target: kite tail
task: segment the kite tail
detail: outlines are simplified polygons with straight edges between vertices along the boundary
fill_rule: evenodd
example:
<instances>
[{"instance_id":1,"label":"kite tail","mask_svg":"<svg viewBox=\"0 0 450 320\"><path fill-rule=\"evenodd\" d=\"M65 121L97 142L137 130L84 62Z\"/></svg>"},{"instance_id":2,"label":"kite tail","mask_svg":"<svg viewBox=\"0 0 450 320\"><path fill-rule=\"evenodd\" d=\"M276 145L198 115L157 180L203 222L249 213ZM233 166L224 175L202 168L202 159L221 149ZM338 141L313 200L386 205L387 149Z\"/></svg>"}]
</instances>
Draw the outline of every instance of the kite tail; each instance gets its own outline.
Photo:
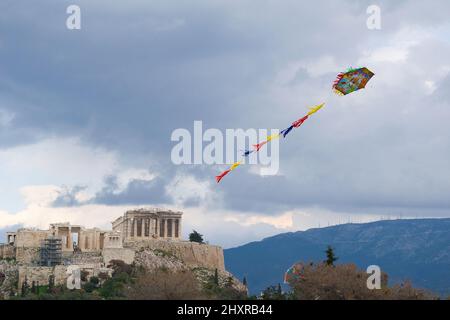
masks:
<instances>
[{"instance_id":1,"label":"kite tail","mask_svg":"<svg viewBox=\"0 0 450 320\"><path fill-rule=\"evenodd\" d=\"M310 117L307 115L305 116L304 117L299 119L292 123L292 126L296 128L300 127L303 123L305 121Z\"/></svg>"},{"instance_id":2,"label":"kite tail","mask_svg":"<svg viewBox=\"0 0 450 320\"><path fill-rule=\"evenodd\" d=\"M241 155L244 157L248 157L252 152L253 154L254 150L245 150L245 152Z\"/></svg>"},{"instance_id":3,"label":"kite tail","mask_svg":"<svg viewBox=\"0 0 450 320\"><path fill-rule=\"evenodd\" d=\"M264 146L267 142L267 141L267 140L260 143L253 145L253 146L256 150L257 153L263 145Z\"/></svg>"},{"instance_id":4,"label":"kite tail","mask_svg":"<svg viewBox=\"0 0 450 320\"><path fill-rule=\"evenodd\" d=\"M219 183L224 176L228 174L231 170L230 171L229 169L225 171L215 177L216 178L216 182Z\"/></svg>"}]
</instances>

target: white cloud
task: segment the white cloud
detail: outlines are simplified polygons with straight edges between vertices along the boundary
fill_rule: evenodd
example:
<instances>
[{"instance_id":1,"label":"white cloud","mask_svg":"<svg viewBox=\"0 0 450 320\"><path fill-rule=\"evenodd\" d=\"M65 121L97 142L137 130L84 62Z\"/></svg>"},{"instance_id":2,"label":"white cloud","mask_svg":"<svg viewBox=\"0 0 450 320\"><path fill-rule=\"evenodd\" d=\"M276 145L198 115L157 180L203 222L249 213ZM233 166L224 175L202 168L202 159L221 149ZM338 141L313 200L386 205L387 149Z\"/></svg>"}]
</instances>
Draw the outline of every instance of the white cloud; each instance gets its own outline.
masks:
<instances>
[{"instance_id":1,"label":"white cloud","mask_svg":"<svg viewBox=\"0 0 450 320\"><path fill-rule=\"evenodd\" d=\"M436 83L434 81L430 80L426 80L424 83L427 93L427 94L431 94L435 91L437 87L436 88Z\"/></svg>"},{"instance_id":2,"label":"white cloud","mask_svg":"<svg viewBox=\"0 0 450 320\"><path fill-rule=\"evenodd\" d=\"M60 183L69 185L84 184L91 186L95 189L99 188L103 177L107 175L112 174L119 169L119 160L116 153L102 148L95 148L83 145L78 138L47 138L36 143L0 150L0 161L2 165L0 168L0 179L4 181L9 177L13 177L19 187L32 184L58 184Z\"/></svg>"},{"instance_id":3,"label":"white cloud","mask_svg":"<svg viewBox=\"0 0 450 320\"><path fill-rule=\"evenodd\" d=\"M24 200L28 201L29 197L41 196L42 191L51 192L40 186L56 186L69 188L73 186L83 186L87 187L76 194L77 200L86 201L94 197L96 193L104 186L104 179L109 176L117 176L117 186L114 192L119 193L125 190L129 182L133 180L142 180L149 181L155 178L157 174L150 172L147 168L135 167L126 164L117 152L102 148L85 145L76 137L68 138L48 138L31 144L0 150L0 191L0 202L4 206L10 201L18 202L16 194L19 190L25 195ZM150 159L146 163L150 166ZM53 189L53 196L56 189ZM18 207L17 204L11 207Z\"/></svg>"},{"instance_id":4,"label":"white cloud","mask_svg":"<svg viewBox=\"0 0 450 320\"><path fill-rule=\"evenodd\" d=\"M262 223L267 224L279 229L292 229L294 225L293 224L293 214L290 212L279 215L269 216L265 215L248 215L250 214L242 215L230 214L225 216L224 220L238 223L244 226L248 226L257 225Z\"/></svg>"},{"instance_id":5,"label":"white cloud","mask_svg":"<svg viewBox=\"0 0 450 320\"><path fill-rule=\"evenodd\" d=\"M209 196L212 196L211 184L210 181L202 181L198 179L191 175L182 174L178 174L166 187L166 192L171 196L173 200L176 205L181 205L185 202L191 200L197 200L201 201L205 206L207 200Z\"/></svg>"},{"instance_id":6,"label":"white cloud","mask_svg":"<svg viewBox=\"0 0 450 320\"><path fill-rule=\"evenodd\" d=\"M39 186L27 186L20 189L20 192L22 195L26 204L29 206L39 206L37 207L49 206L56 200L60 192L62 191L60 187L52 185L41 185Z\"/></svg>"}]
</instances>

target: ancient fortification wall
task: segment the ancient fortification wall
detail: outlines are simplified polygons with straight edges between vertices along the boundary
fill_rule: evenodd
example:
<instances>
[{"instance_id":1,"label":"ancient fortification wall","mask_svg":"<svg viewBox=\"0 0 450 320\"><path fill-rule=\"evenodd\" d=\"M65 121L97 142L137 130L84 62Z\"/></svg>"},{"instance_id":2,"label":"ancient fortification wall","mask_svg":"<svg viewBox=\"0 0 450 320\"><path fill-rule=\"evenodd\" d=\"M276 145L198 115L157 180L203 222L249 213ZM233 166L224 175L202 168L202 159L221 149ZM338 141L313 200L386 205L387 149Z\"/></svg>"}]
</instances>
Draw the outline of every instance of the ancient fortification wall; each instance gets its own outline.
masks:
<instances>
[{"instance_id":1,"label":"ancient fortification wall","mask_svg":"<svg viewBox=\"0 0 450 320\"><path fill-rule=\"evenodd\" d=\"M66 276L67 266L59 265L54 267L45 267L23 266L19 266L18 281L18 287L20 291L26 278L28 286L31 286L32 282L39 283L39 285L48 285L50 276L53 275L54 279L55 285L62 285L66 283L67 275Z\"/></svg>"},{"instance_id":2,"label":"ancient fortification wall","mask_svg":"<svg viewBox=\"0 0 450 320\"><path fill-rule=\"evenodd\" d=\"M17 247L16 250L16 261L20 264L36 264L39 262L40 254L40 248L26 247Z\"/></svg>"},{"instance_id":3,"label":"ancient fortification wall","mask_svg":"<svg viewBox=\"0 0 450 320\"><path fill-rule=\"evenodd\" d=\"M217 246L184 241L152 240L148 241L128 242L124 243L124 247L132 249L136 251L144 249L159 250L166 252L175 256L189 266L194 267L203 267L211 269L225 270L223 250L221 247Z\"/></svg>"},{"instance_id":4,"label":"ancient fortification wall","mask_svg":"<svg viewBox=\"0 0 450 320\"><path fill-rule=\"evenodd\" d=\"M14 246L7 244L0 244L0 260L3 259L11 259L15 258L15 250Z\"/></svg>"},{"instance_id":5,"label":"ancient fortification wall","mask_svg":"<svg viewBox=\"0 0 450 320\"><path fill-rule=\"evenodd\" d=\"M64 265L58 265L53 267L31 266L18 266L18 291L21 291L22 285L26 279L28 285L31 286L34 280L36 285L48 285L49 283L50 276L54 276L54 285L66 285L69 274L67 272L69 267ZM108 276L112 276L112 269L102 267L100 264L84 264L78 266L83 272L87 272L87 279L93 276L97 276L101 273L107 274Z\"/></svg>"},{"instance_id":6,"label":"ancient fortification wall","mask_svg":"<svg viewBox=\"0 0 450 320\"><path fill-rule=\"evenodd\" d=\"M18 247L40 247L42 241L47 238L50 234L50 232L48 231L38 230L20 229L17 233L16 241L15 246Z\"/></svg>"}]
</instances>

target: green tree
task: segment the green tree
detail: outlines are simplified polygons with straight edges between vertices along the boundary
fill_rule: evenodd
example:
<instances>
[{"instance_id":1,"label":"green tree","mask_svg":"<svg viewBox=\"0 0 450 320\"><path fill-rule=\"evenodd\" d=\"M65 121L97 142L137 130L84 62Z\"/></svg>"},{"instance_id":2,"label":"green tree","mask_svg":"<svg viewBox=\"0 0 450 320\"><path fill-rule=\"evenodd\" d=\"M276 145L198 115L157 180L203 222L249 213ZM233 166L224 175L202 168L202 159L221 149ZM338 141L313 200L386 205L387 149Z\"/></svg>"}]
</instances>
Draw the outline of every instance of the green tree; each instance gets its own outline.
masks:
<instances>
[{"instance_id":1,"label":"green tree","mask_svg":"<svg viewBox=\"0 0 450 320\"><path fill-rule=\"evenodd\" d=\"M219 281L218 270L216 267L214 275L214 283L217 287L219 285Z\"/></svg>"},{"instance_id":2,"label":"green tree","mask_svg":"<svg viewBox=\"0 0 450 320\"><path fill-rule=\"evenodd\" d=\"M282 290L281 285L282 284L278 283L277 290L277 294L278 296L282 296Z\"/></svg>"},{"instance_id":3,"label":"green tree","mask_svg":"<svg viewBox=\"0 0 450 320\"><path fill-rule=\"evenodd\" d=\"M189 241L194 242L200 243L204 243L203 235L199 233L195 230L193 230L193 232L189 234Z\"/></svg>"},{"instance_id":4,"label":"green tree","mask_svg":"<svg viewBox=\"0 0 450 320\"><path fill-rule=\"evenodd\" d=\"M6 275L4 273L0 272L0 286L1 286L6 278Z\"/></svg>"},{"instance_id":5,"label":"green tree","mask_svg":"<svg viewBox=\"0 0 450 320\"><path fill-rule=\"evenodd\" d=\"M247 280L245 276L244 275L243 280L242 282L245 287L247 287Z\"/></svg>"},{"instance_id":6,"label":"green tree","mask_svg":"<svg viewBox=\"0 0 450 320\"><path fill-rule=\"evenodd\" d=\"M55 279L53 275L50 275L48 281L48 291L51 292L52 292L55 285Z\"/></svg>"},{"instance_id":7,"label":"green tree","mask_svg":"<svg viewBox=\"0 0 450 320\"><path fill-rule=\"evenodd\" d=\"M23 284L22 282L21 293L22 297L25 297L28 293L28 291L29 287L28 282L26 275Z\"/></svg>"},{"instance_id":8,"label":"green tree","mask_svg":"<svg viewBox=\"0 0 450 320\"><path fill-rule=\"evenodd\" d=\"M281 285L279 284L276 286L270 286L265 289L261 294L261 298L264 300L285 300L286 298L281 289Z\"/></svg>"},{"instance_id":9,"label":"green tree","mask_svg":"<svg viewBox=\"0 0 450 320\"><path fill-rule=\"evenodd\" d=\"M334 249L330 246L328 246L326 251L325 251L327 259L325 261L326 265L330 266L334 266L334 262L338 260L338 256L337 258L334 253Z\"/></svg>"}]
</instances>

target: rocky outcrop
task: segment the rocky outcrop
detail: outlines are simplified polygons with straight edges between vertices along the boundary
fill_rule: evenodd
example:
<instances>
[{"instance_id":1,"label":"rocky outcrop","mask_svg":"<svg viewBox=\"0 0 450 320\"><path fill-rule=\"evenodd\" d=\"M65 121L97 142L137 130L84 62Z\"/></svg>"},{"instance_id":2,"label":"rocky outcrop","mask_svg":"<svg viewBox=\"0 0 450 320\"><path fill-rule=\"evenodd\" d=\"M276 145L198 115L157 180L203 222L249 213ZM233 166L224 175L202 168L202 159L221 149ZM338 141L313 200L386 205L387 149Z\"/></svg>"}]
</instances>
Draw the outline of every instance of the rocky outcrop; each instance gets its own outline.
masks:
<instances>
[{"instance_id":1,"label":"rocky outcrop","mask_svg":"<svg viewBox=\"0 0 450 320\"><path fill-rule=\"evenodd\" d=\"M204 267L199 267L198 264L187 264L171 251L166 251L159 249L142 248L135 253L134 265L144 267L149 272L159 269L170 270L170 272L176 272L186 270L192 271L196 277L200 288L204 288L206 284L211 283L217 269L218 287L223 288L231 288L246 295L247 293L247 288L236 278L230 273L223 269L219 269L216 264L212 268Z\"/></svg>"},{"instance_id":2,"label":"rocky outcrop","mask_svg":"<svg viewBox=\"0 0 450 320\"><path fill-rule=\"evenodd\" d=\"M135 258L135 252L133 249L127 248L104 248L102 252L103 260L106 265L107 265L113 260L120 260L128 264L134 263L133 262Z\"/></svg>"},{"instance_id":3,"label":"rocky outcrop","mask_svg":"<svg viewBox=\"0 0 450 320\"><path fill-rule=\"evenodd\" d=\"M144 249L137 252L135 258L134 263L139 266L141 266L148 270L163 269L174 271L174 272L183 270L187 267L179 258L169 253L160 250L156 250Z\"/></svg>"},{"instance_id":4,"label":"rocky outcrop","mask_svg":"<svg viewBox=\"0 0 450 320\"><path fill-rule=\"evenodd\" d=\"M18 284L18 265L14 261L10 261L0 260L0 300L4 299L8 299L10 296L14 296L17 292Z\"/></svg>"}]
</instances>

